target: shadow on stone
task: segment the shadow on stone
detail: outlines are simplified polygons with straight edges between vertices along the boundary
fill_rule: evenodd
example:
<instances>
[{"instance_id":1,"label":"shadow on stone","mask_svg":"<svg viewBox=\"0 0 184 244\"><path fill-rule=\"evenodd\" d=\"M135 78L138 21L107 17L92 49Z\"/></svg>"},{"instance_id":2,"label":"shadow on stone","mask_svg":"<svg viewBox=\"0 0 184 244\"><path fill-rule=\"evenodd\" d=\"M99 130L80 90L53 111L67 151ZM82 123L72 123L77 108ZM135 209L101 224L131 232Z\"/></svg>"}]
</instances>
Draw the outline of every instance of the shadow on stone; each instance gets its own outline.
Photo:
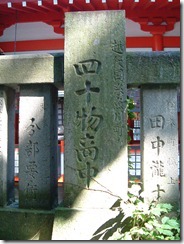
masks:
<instances>
[{"instance_id":1,"label":"shadow on stone","mask_svg":"<svg viewBox=\"0 0 184 244\"><path fill-rule=\"evenodd\" d=\"M54 212L50 211L38 211L14 209L3 208L1 209L0 210L0 239L3 240L51 240L52 231L54 216Z\"/></svg>"}]
</instances>

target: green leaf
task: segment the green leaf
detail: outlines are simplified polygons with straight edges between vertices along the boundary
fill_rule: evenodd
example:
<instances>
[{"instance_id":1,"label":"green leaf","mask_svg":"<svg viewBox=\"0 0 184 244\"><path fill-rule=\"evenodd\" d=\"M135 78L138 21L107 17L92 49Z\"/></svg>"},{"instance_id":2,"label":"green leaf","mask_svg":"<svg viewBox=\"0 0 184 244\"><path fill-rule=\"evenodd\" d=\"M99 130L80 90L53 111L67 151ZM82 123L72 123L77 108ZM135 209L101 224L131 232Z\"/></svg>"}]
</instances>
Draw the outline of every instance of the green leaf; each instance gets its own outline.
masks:
<instances>
[{"instance_id":1,"label":"green leaf","mask_svg":"<svg viewBox=\"0 0 184 244\"><path fill-rule=\"evenodd\" d=\"M161 215L161 209L157 208L153 208L153 210L152 208L150 212L154 215L157 216L159 216Z\"/></svg>"},{"instance_id":2,"label":"green leaf","mask_svg":"<svg viewBox=\"0 0 184 244\"><path fill-rule=\"evenodd\" d=\"M160 234L163 234L167 236L173 236L173 232L169 230L161 229L163 228L159 228L157 229Z\"/></svg>"},{"instance_id":3,"label":"green leaf","mask_svg":"<svg viewBox=\"0 0 184 244\"><path fill-rule=\"evenodd\" d=\"M173 206L171 204L167 203L159 203L161 204L157 204L157 208L158 206L161 210L162 209L163 212L170 212L172 210Z\"/></svg>"},{"instance_id":4,"label":"green leaf","mask_svg":"<svg viewBox=\"0 0 184 244\"><path fill-rule=\"evenodd\" d=\"M156 235L155 238L156 236L156 240L164 240L165 239L163 235Z\"/></svg>"},{"instance_id":5,"label":"green leaf","mask_svg":"<svg viewBox=\"0 0 184 244\"><path fill-rule=\"evenodd\" d=\"M132 119L136 117L135 116L133 113L129 113L128 116L131 120Z\"/></svg>"},{"instance_id":6,"label":"green leaf","mask_svg":"<svg viewBox=\"0 0 184 244\"><path fill-rule=\"evenodd\" d=\"M164 225L169 219L169 218L170 217L164 216L161 221Z\"/></svg>"},{"instance_id":7,"label":"green leaf","mask_svg":"<svg viewBox=\"0 0 184 244\"><path fill-rule=\"evenodd\" d=\"M169 229L170 230L174 228L167 224L162 224L162 228L165 229Z\"/></svg>"},{"instance_id":8,"label":"green leaf","mask_svg":"<svg viewBox=\"0 0 184 244\"><path fill-rule=\"evenodd\" d=\"M145 226L148 230L152 230L153 229L153 225L152 225L148 223L143 224L145 225Z\"/></svg>"},{"instance_id":9,"label":"green leaf","mask_svg":"<svg viewBox=\"0 0 184 244\"><path fill-rule=\"evenodd\" d=\"M158 228L162 226L161 225L157 220L154 220L151 222L153 226Z\"/></svg>"},{"instance_id":10,"label":"green leaf","mask_svg":"<svg viewBox=\"0 0 184 244\"><path fill-rule=\"evenodd\" d=\"M181 226L180 225L177 221L176 219L170 219L167 221L167 225L168 224L174 228L177 229Z\"/></svg>"},{"instance_id":11,"label":"green leaf","mask_svg":"<svg viewBox=\"0 0 184 244\"><path fill-rule=\"evenodd\" d=\"M137 233L141 235L143 235L145 233L143 229L142 228L138 228L133 231L136 233L137 235Z\"/></svg>"},{"instance_id":12,"label":"green leaf","mask_svg":"<svg viewBox=\"0 0 184 244\"><path fill-rule=\"evenodd\" d=\"M131 234L128 232L124 234L122 240L132 240Z\"/></svg>"}]
</instances>

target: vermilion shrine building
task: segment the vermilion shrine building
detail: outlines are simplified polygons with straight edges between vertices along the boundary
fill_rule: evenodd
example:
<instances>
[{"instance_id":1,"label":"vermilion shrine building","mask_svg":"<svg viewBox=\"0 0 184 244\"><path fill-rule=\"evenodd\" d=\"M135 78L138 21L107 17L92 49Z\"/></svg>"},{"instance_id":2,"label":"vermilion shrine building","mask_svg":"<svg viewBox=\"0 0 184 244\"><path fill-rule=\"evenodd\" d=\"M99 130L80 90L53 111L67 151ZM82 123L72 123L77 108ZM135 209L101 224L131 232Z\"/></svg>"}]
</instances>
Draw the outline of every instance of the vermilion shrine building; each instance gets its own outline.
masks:
<instances>
[{"instance_id":1,"label":"vermilion shrine building","mask_svg":"<svg viewBox=\"0 0 184 244\"><path fill-rule=\"evenodd\" d=\"M19 54L41 52L45 53L64 52L64 38L65 16L65 12L82 11L117 10L126 10L126 47L128 51L171 51L180 50L180 0L0 0L0 47L4 52L5 55ZM140 136L139 101L139 88L135 89L128 89L129 96L133 98L135 102L135 109L133 110L136 114L136 119L128 122L132 129L131 134L132 139L130 143L131 148L130 153L131 155L130 160L134 162L133 167L129 172L131 176L139 179L141 174ZM59 163L59 181L62 180L61 175L63 175L64 138L63 129L63 114L64 90L60 90L58 96L58 144L61 150L61 166ZM18 153L18 90L17 93L17 112L15 120L16 132L16 158ZM18 171L18 163L16 160L15 178L17 181ZM178 92L178 122L179 120L180 107L179 104L179 90Z\"/></svg>"}]
</instances>

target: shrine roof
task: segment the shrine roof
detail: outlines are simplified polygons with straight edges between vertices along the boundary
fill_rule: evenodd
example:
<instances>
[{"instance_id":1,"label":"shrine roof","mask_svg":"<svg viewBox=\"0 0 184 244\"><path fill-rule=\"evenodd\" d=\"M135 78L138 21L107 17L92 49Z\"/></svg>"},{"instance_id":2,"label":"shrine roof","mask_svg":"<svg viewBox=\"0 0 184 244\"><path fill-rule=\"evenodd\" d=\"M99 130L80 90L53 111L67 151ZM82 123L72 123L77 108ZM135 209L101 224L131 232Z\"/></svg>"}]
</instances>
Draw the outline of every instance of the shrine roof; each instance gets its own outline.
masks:
<instances>
[{"instance_id":1,"label":"shrine roof","mask_svg":"<svg viewBox=\"0 0 184 244\"><path fill-rule=\"evenodd\" d=\"M126 18L130 19L140 24L142 30L147 31L151 33L158 32L163 33L169 31L173 29L176 22L180 21L180 0L0 0L0 35L2 35L4 30L10 26L16 23L37 22L43 22L53 26L55 33L64 33L64 20L66 12L83 11L115 10L126 10Z\"/></svg>"}]
</instances>

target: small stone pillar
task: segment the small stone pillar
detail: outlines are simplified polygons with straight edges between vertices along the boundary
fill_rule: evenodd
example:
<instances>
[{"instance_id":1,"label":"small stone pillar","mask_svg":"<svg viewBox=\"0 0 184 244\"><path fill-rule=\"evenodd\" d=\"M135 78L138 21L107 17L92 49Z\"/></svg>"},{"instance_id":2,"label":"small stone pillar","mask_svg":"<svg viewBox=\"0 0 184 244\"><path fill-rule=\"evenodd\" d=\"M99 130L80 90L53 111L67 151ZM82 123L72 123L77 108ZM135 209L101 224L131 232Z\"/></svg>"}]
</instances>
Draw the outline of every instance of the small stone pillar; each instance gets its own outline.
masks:
<instances>
[{"instance_id":1,"label":"small stone pillar","mask_svg":"<svg viewBox=\"0 0 184 244\"><path fill-rule=\"evenodd\" d=\"M165 85L142 86L141 93L141 98L142 108L141 112L142 148L142 172L145 197L145 201L149 203L153 200L160 202L170 203L175 205L179 203L178 162L178 126L177 103L177 89L171 85Z\"/></svg>"},{"instance_id":2,"label":"small stone pillar","mask_svg":"<svg viewBox=\"0 0 184 244\"><path fill-rule=\"evenodd\" d=\"M120 196L121 199L127 194L128 176L127 135L126 98L127 98L126 85L126 62L125 39L125 20L124 11L97 11L93 12L78 12L66 13L65 24L65 99L64 107L65 111L64 117L65 135L65 152L64 207L89 208L110 208Z\"/></svg>"},{"instance_id":3,"label":"small stone pillar","mask_svg":"<svg viewBox=\"0 0 184 244\"><path fill-rule=\"evenodd\" d=\"M15 108L15 91L11 88L1 85L0 88L0 207L6 206L8 204L14 201L14 148L15 132L14 128Z\"/></svg>"},{"instance_id":4,"label":"small stone pillar","mask_svg":"<svg viewBox=\"0 0 184 244\"><path fill-rule=\"evenodd\" d=\"M32 209L51 209L57 205L57 131L57 88L51 84L29 84L29 85L20 85L20 110L19 144L19 176L20 180L19 183L19 205L21 208Z\"/></svg>"}]
</instances>

